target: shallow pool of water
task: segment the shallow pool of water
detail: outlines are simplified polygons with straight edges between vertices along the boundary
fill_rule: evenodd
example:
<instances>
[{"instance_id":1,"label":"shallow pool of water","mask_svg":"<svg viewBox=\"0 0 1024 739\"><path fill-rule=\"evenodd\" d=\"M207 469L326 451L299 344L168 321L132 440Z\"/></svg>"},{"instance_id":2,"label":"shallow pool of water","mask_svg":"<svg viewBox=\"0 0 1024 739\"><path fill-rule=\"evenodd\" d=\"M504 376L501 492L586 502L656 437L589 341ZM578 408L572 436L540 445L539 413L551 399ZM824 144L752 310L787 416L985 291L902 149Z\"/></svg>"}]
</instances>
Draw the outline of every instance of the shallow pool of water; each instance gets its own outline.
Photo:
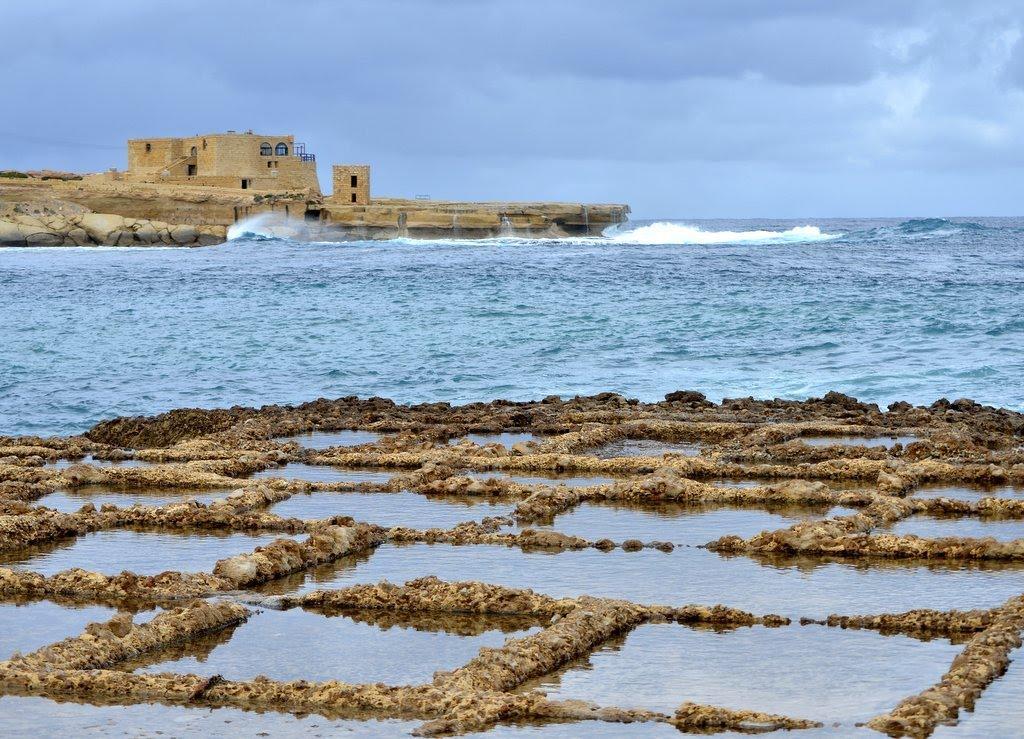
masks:
<instances>
[{"instance_id":1,"label":"shallow pool of water","mask_svg":"<svg viewBox=\"0 0 1024 739\"><path fill-rule=\"evenodd\" d=\"M779 480L771 480L720 478L714 478L710 479L701 479L700 482L719 487L726 487L744 489L777 484Z\"/></svg>"},{"instance_id":2,"label":"shallow pool of water","mask_svg":"<svg viewBox=\"0 0 1024 739\"><path fill-rule=\"evenodd\" d=\"M273 506L271 512L281 516L305 519L321 519L339 515L351 516L357 520L387 527L402 526L425 529L434 527L449 528L461 522L480 519L486 516L506 515L512 512L514 506L508 503L496 504L485 498L469 496L427 496L404 491L397 493L353 493L315 492L308 494L298 494Z\"/></svg>"},{"instance_id":3,"label":"shallow pool of water","mask_svg":"<svg viewBox=\"0 0 1024 739\"><path fill-rule=\"evenodd\" d=\"M851 725L893 708L900 700L938 682L962 648L943 640L922 641L902 636L882 636L875 632L794 626L772 629L757 626L724 632L667 624L641 625L624 637L613 640L588 657L557 672L523 686L538 688L554 699L581 699L609 705L643 708L669 713L686 701L768 712Z\"/></svg>"},{"instance_id":4,"label":"shallow pool of water","mask_svg":"<svg viewBox=\"0 0 1024 739\"><path fill-rule=\"evenodd\" d=\"M406 736L423 722L390 720L327 719L318 715L295 715L273 712L247 712L232 708L216 708L167 706L154 703L122 706L96 706L87 704L58 702L44 698L7 696L0 698L0 712L5 730L9 736L76 736L86 733L90 735L132 737L181 736L222 737L232 739L237 737L290 736L332 737L341 735L363 737Z\"/></svg>"},{"instance_id":5,"label":"shallow pool of water","mask_svg":"<svg viewBox=\"0 0 1024 739\"><path fill-rule=\"evenodd\" d=\"M692 457L700 454L701 445L697 443L677 442L666 442L654 440L638 439L625 439L604 445L588 452L601 459L607 459L619 457L659 457L669 453Z\"/></svg>"},{"instance_id":6,"label":"shallow pool of water","mask_svg":"<svg viewBox=\"0 0 1024 739\"><path fill-rule=\"evenodd\" d=\"M323 465L313 465L302 463L289 463L282 467L273 467L253 474L250 479L259 479L278 478L303 480L311 482L342 483L387 483L396 472L372 468L342 468Z\"/></svg>"},{"instance_id":7,"label":"shallow pool of water","mask_svg":"<svg viewBox=\"0 0 1024 739\"><path fill-rule=\"evenodd\" d=\"M464 436L448 440L450 444L457 444L465 440L469 441L479 446L483 446L487 444L498 444L510 450L514 444L525 442L543 442L543 436L529 432L502 432L500 433L470 433Z\"/></svg>"},{"instance_id":8,"label":"shallow pool of water","mask_svg":"<svg viewBox=\"0 0 1024 739\"><path fill-rule=\"evenodd\" d=\"M16 651L25 654L66 638L79 635L89 623L109 620L117 612L110 608L98 606L66 607L49 601L38 601L24 604L0 603L0 661L7 659Z\"/></svg>"},{"instance_id":9,"label":"shallow pool of water","mask_svg":"<svg viewBox=\"0 0 1024 739\"><path fill-rule=\"evenodd\" d=\"M305 448L321 450L331 447L349 447L378 442L382 435L374 432L355 430L342 430L340 431L314 431L286 437L279 437L274 441L285 442L293 441Z\"/></svg>"},{"instance_id":10,"label":"shallow pool of water","mask_svg":"<svg viewBox=\"0 0 1024 739\"><path fill-rule=\"evenodd\" d=\"M482 646L499 647L509 636L526 634L521 620L509 619L509 630L501 630L493 620L488 625L493 627L471 636L411 625L379 625L353 619L346 615L325 615L300 609L285 611L268 610L256 613L246 622L234 628L213 633L192 642L145 657L145 666L125 665L147 673L171 672L207 675L219 674L230 680L249 680L261 674L276 680L340 680L352 683L422 684L431 681L436 670L452 670L472 659Z\"/></svg>"},{"instance_id":11,"label":"shallow pool of water","mask_svg":"<svg viewBox=\"0 0 1024 739\"><path fill-rule=\"evenodd\" d=\"M1024 499L1024 487L1011 485L995 486L978 486L962 484L927 484L914 491L913 497L928 498L949 498L974 502L978 501L988 496Z\"/></svg>"},{"instance_id":12,"label":"shallow pool of water","mask_svg":"<svg viewBox=\"0 0 1024 739\"><path fill-rule=\"evenodd\" d=\"M973 711L961 711L957 727L938 726L933 736L948 739L959 737L1007 737L1020 735L1022 726L1022 710L1024 710L1024 652L1019 648L1011 654L1012 661L1005 673L990 684L976 703Z\"/></svg>"},{"instance_id":13,"label":"shallow pool of water","mask_svg":"<svg viewBox=\"0 0 1024 739\"><path fill-rule=\"evenodd\" d=\"M748 538L763 531L787 528L800 521L817 520L830 516L846 515L854 511L843 508L791 508L772 511L762 509L687 505L671 503L639 506L618 502L583 503L572 510L555 517L553 523L541 527L592 540L607 538L620 542L626 539L632 539L669 541L675 544L702 545L729 534Z\"/></svg>"},{"instance_id":14,"label":"shallow pool of water","mask_svg":"<svg viewBox=\"0 0 1024 739\"><path fill-rule=\"evenodd\" d=\"M465 734L466 737L487 737L491 738L514 737L552 737L562 739L569 737L608 737L617 739L621 737L637 737L675 739L686 736L669 724L654 722L641 722L626 724L615 722L583 721L571 723L551 723L540 725L499 725L485 732L476 732ZM715 733L716 738L726 735Z\"/></svg>"},{"instance_id":15,"label":"shallow pool of water","mask_svg":"<svg viewBox=\"0 0 1024 739\"><path fill-rule=\"evenodd\" d=\"M941 609L993 607L1024 591L1024 564L968 567L876 560L869 566L852 561L831 561L821 558L788 559L765 564L746 556L725 557L701 548L681 547L670 553L648 550L637 552L585 550L555 553L524 552L517 548L487 545L463 546L417 544L405 545L384 544L372 553L347 558L264 586L261 591L276 594L384 580L399 583L432 574L449 581L478 580L514 587L526 587L558 597L586 594L673 605L720 603L760 613L822 618L831 613L854 614L893 612L921 608Z\"/></svg>"},{"instance_id":16,"label":"shallow pool of water","mask_svg":"<svg viewBox=\"0 0 1024 739\"><path fill-rule=\"evenodd\" d=\"M119 573L125 570L144 575L151 575L170 570L186 572L210 571L218 560L251 551L283 536L279 534L220 533L207 530L172 533L138 532L124 529L96 532L17 550L0 553L0 566L36 572L48 575L75 567L110 575Z\"/></svg>"},{"instance_id":17,"label":"shallow pool of water","mask_svg":"<svg viewBox=\"0 0 1024 739\"><path fill-rule=\"evenodd\" d=\"M137 504L152 507L168 505L192 499L207 504L215 500L225 498L233 492L229 489L201 491L174 489L148 491L132 489L114 489L104 486L87 486L70 490L58 490L39 499L34 504L67 513L78 511L84 504L92 503L98 510L102 505L110 504L123 508Z\"/></svg>"},{"instance_id":18,"label":"shallow pool of water","mask_svg":"<svg viewBox=\"0 0 1024 739\"><path fill-rule=\"evenodd\" d=\"M1002 541L1024 538L1024 520L980 518L973 517L939 518L922 515L914 515L898 522L888 530L895 534L910 535L932 538L947 537L958 537L977 538L992 537Z\"/></svg>"},{"instance_id":19,"label":"shallow pool of water","mask_svg":"<svg viewBox=\"0 0 1024 739\"><path fill-rule=\"evenodd\" d=\"M518 474L505 471L488 471L486 472L467 472L466 476L475 479L506 479L521 485L546 485L551 486L564 485L568 487L585 487L610 484L624 479L604 476L561 474L554 473L548 474L532 472L527 474Z\"/></svg>"},{"instance_id":20,"label":"shallow pool of water","mask_svg":"<svg viewBox=\"0 0 1024 739\"><path fill-rule=\"evenodd\" d=\"M88 464L97 467L120 467L131 468L152 467L153 463L141 460L133 460L135 459L113 461L107 460L97 459L90 455L80 459L74 460L62 459L49 462L44 466L49 469L63 470L73 465L82 464Z\"/></svg>"},{"instance_id":21,"label":"shallow pool of water","mask_svg":"<svg viewBox=\"0 0 1024 739\"><path fill-rule=\"evenodd\" d=\"M799 437L799 441L807 445L817 447L840 446L855 446L891 448L898 443L905 446L920 440L919 437L907 435L890 437L886 436L874 437L844 436L823 436Z\"/></svg>"}]
</instances>

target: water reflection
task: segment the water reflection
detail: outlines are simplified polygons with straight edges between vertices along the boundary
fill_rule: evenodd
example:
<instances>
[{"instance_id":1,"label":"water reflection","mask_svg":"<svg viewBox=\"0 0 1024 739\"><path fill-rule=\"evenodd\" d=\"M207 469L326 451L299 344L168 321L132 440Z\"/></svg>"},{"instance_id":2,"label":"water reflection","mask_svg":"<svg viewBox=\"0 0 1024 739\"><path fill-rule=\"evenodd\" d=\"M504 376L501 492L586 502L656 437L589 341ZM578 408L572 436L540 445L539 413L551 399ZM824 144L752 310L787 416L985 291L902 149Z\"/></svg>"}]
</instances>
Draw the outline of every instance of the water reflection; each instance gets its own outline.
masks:
<instances>
[{"instance_id":1,"label":"water reflection","mask_svg":"<svg viewBox=\"0 0 1024 739\"><path fill-rule=\"evenodd\" d=\"M151 575L170 570L187 572L211 571L217 560L247 552L282 537L278 534L227 533L210 530L177 530L161 533L120 529L91 533L0 553L0 565L49 575L76 567L109 575L117 574L125 570L144 575Z\"/></svg>"},{"instance_id":2,"label":"water reflection","mask_svg":"<svg viewBox=\"0 0 1024 739\"><path fill-rule=\"evenodd\" d=\"M607 459L619 457L658 457L668 454L676 454L693 457L699 455L701 447L699 443L677 442L667 442L643 439L625 439L604 445L587 453L602 459Z\"/></svg>"},{"instance_id":3,"label":"water reflection","mask_svg":"<svg viewBox=\"0 0 1024 739\"><path fill-rule=\"evenodd\" d=\"M124 666L145 673L173 672L206 675L218 674L230 680L249 680L261 674L276 680L341 680L352 683L418 684L431 681L435 670L451 670L472 659L482 646L499 647L510 635L521 635L530 630L517 628L521 623L468 635L395 624L383 627L365 620L357 621L345 615L330 616L301 609L257 612L245 623L169 649L146 655L142 661ZM336 655L344 658L324 659L324 655Z\"/></svg>"},{"instance_id":4,"label":"water reflection","mask_svg":"<svg viewBox=\"0 0 1024 739\"><path fill-rule=\"evenodd\" d=\"M280 467L272 467L253 474L250 479L260 479L277 478L303 480L310 482L343 483L388 483L395 473L391 470L384 470L373 468L343 468L321 465L314 465L293 462Z\"/></svg>"},{"instance_id":5,"label":"water reflection","mask_svg":"<svg viewBox=\"0 0 1024 739\"><path fill-rule=\"evenodd\" d=\"M66 490L58 490L39 499L35 504L66 513L76 512L84 505L92 503L98 510L102 505L110 504L123 508L138 504L145 506L155 507L184 502L191 499L207 504L215 500L227 497L233 491L226 489L199 491L179 488L147 490L143 489L118 489L100 485L95 485Z\"/></svg>"},{"instance_id":6,"label":"water reflection","mask_svg":"<svg viewBox=\"0 0 1024 739\"><path fill-rule=\"evenodd\" d=\"M776 628L754 627L722 633L670 624L641 625L627 635L608 642L590 656L522 687L541 689L554 699L581 699L607 705L625 705L670 713L685 700L737 709L749 709L851 725L890 709L905 697L918 692L938 681L961 649L945 640L921 641L902 636L883 636L875 632L832 629L816 626Z\"/></svg>"},{"instance_id":7,"label":"water reflection","mask_svg":"<svg viewBox=\"0 0 1024 739\"><path fill-rule=\"evenodd\" d=\"M286 437L277 437L275 441L288 443L294 441L304 448L320 450L332 447L349 447L378 442L382 438L381 434L373 432L357 430L343 430L339 431L313 431Z\"/></svg>"},{"instance_id":8,"label":"water reflection","mask_svg":"<svg viewBox=\"0 0 1024 739\"><path fill-rule=\"evenodd\" d=\"M498 444L510 450L514 444L525 442L539 442L543 440L543 436L530 432L501 432L499 433L470 433L462 437L449 440L448 444L457 444L463 441L467 440L479 446L483 446L489 444Z\"/></svg>"},{"instance_id":9,"label":"water reflection","mask_svg":"<svg viewBox=\"0 0 1024 739\"><path fill-rule=\"evenodd\" d=\"M541 527L592 540L610 538L618 542L632 538L667 541L677 544L701 545L730 534L748 538L763 531L787 528L799 522L852 513L851 509L824 506L810 507L786 506L766 507L737 507L714 505L672 503L642 504L613 501L600 501L582 504L570 511L557 516L554 521Z\"/></svg>"},{"instance_id":10,"label":"water reflection","mask_svg":"<svg viewBox=\"0 0 1024 739\"><path fill-rule=\"evenodd\" d=\"M822 618L830 614L880 613L925 608L941 609L994 607L1022 591L1024 564L878 560L866 561L812 557L722 556L701 548L682 547L668 554L652 550L636 552L584 550L553 553L490 545L456 546L441 544L383 545L371 554L344 558L311 571L262 586L259 591L271 594L300 593L319 588L388 581L398 584L431 574L448 581L473 580L531 589L557 597L586 594L650 603L728 605L756 612Z\"/></svg>"},{"instance_id":11,"label":"water reflection","mask_svg":"<svg viewBox=\"0 0 1024 739\"><path fill-rule=\"evenodd\" d=\"M860 437L856 436L825 436L799 437L799 441L809 446L819 447L838 446L858 446L892 448L896 443L906 446L920 440L918 436L905 435L899 436Z\"/></svg>"},{"instance_id":12,"label":"water reflection","mask_svg":"<svg viewBox=\"0 0 1024 739\"><path fill-rule=\"evenodd\" d=\"M281 516L305 519L321 519L342 515L387 527L402 526L421 528L449 528L459 523L484 517L510 514L513 508L512 504L497 504L488 499L475 496L426 496L406 491L395 493L339 493L318 491L306 494L300 493L271 507L270 512Z\"/></svg>"}]
</instances>

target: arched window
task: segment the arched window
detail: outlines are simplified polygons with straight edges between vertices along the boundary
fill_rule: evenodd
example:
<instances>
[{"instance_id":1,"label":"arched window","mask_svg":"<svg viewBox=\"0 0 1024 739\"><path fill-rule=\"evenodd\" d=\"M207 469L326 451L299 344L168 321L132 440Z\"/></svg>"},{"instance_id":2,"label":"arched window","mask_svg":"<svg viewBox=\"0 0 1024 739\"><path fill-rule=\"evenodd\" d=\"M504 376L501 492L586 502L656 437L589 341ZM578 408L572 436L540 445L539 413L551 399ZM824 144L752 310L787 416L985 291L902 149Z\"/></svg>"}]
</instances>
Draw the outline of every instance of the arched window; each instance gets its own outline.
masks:
<instances>
[{"instance_id":1,"label":"arched window","mask_svg":"<svg viewBox=\"0 0 1024 739\"><path fill-rule=\"evenodd\" d=\"M277 156L288 156L288 147L286 143L281 142L277 144L275 148L275 152Z\"/></svg>"},{"instance_id":2,"label":"arched window","mask_svg":"<svg viewBox=\"0 0 1024 739\"><path fill-rule=\"evenodd\" d=\"M197 147L196 146L192 146L190 152L191 156L196 156L198 151Z\"/></svg>"},{"instance_id":3,"label":"arched window","mask_svg":"<svg viewBox=\"0 0 1024 739\"><path fill-rule=\"evenodd\" d=\"M267 143L262 143L260 146L260 156L272 156L272 148L271 144Z\"/></svg>"}]
</instances>

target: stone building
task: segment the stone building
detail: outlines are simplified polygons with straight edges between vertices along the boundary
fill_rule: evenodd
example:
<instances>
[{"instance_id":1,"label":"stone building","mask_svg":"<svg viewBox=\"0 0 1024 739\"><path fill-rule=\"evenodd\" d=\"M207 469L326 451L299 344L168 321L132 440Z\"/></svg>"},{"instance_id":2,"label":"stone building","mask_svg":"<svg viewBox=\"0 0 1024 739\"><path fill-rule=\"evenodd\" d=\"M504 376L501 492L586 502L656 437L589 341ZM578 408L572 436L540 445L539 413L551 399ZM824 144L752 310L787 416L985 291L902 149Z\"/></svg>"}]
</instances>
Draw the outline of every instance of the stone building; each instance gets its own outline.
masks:
<instances>
[{"instance_id":1,"label":"stone building","mask_svg":"<svg viewBox=\"0 0 1024 739\"><path fill-rule=\"evenodd\" d=\"M333 192L329 200L334 203L342 204L370 205L370 165L333 165L332 180Z\"/></svg>"},{"instance_id":2,"label":"stone building","mask_svg":"<svg viewBox=\"0 0 1024 739\"><path fill-rule=\"evenodd\" d=\"M265 135L247 131L243 133L229 131L225 133L180 137L132 139L128 141L128 168L124 173L113 171L102 173L99 178L135 182L175 184L278 191L308 190L315 195L320 193L314 154L305 152L305 144L295 143L293 135Z\"/></svg>"}]
</instances>

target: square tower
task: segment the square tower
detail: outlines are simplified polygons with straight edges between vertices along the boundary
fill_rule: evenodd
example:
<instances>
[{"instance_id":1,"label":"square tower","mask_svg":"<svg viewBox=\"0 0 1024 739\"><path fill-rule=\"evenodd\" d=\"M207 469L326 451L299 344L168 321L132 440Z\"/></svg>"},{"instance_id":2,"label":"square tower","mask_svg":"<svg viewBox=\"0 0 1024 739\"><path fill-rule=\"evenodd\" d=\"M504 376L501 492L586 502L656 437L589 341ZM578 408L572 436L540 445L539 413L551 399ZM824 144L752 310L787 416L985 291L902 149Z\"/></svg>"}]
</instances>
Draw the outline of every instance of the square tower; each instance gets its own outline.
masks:
<instances>
[{"instance_id":1,"label":"square tower","mask_svg":"<svg viewBox=\"0 0 1024 739\"><path fill-rule=\"evenodd\" d=\"M330 200L339 204L362 205L370 205L370 165L342 165L334 164L333 169L333 190Z\"/></svg>"}]
</instances>

